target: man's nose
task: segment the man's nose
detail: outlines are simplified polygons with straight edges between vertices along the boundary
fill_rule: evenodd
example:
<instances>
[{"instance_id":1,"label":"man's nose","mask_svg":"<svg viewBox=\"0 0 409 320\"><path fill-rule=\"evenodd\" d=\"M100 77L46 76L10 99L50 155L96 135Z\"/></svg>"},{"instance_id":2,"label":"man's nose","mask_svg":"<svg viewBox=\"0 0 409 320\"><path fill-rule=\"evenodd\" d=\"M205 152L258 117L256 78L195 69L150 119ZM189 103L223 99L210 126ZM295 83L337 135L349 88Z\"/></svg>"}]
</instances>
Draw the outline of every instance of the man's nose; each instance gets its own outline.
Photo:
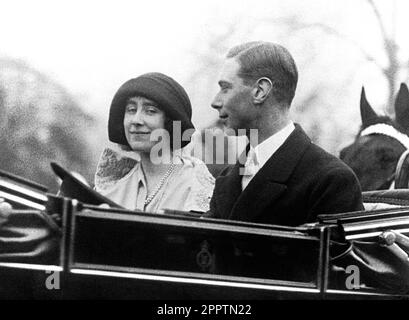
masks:
<instances>
[{"instance_id":1,"label":"man's nose","mask_svg":"<svg viewBox=\"0 0 409 320\"><path fill-rule=\"evenodd\" d=\"M211 104L211 107L217 110L221 109L222 107L222 103L219 97L217 96L219 95L216 95Z\"/></svg>"}]
</instances>

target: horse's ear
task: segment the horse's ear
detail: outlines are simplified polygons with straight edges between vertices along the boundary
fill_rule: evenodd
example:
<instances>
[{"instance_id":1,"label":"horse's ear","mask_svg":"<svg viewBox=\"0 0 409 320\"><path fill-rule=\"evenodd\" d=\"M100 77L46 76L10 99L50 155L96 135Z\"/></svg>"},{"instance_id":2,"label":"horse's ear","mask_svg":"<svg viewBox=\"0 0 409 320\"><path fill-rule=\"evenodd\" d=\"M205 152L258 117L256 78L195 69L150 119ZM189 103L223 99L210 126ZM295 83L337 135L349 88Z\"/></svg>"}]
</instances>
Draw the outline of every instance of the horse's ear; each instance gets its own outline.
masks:
<instances>
[{"instance_id":1,"label":"horse's ear","mask_svg":"<svg viewBox=\"0 0 409 320\"><path fill-rule=\"evenodd\" d=\"M396 121L400 126L406 130L409 129L409 91L407 85L403 83L401 83L399 91L395 101L395 117Z\"/></svg>"},{"instance_id":2,"label":"horse's ear","mask_svg":"<svg viewBox=\"0 0 409 320\"><path fill-rule=\"evenodd\" d=\"M365 128L373 124L378 122L378 116L371 106L367 100L364 87L362 87L360 103L360 108L362 123L362 127Z\"/></svg>"}]
</instances>

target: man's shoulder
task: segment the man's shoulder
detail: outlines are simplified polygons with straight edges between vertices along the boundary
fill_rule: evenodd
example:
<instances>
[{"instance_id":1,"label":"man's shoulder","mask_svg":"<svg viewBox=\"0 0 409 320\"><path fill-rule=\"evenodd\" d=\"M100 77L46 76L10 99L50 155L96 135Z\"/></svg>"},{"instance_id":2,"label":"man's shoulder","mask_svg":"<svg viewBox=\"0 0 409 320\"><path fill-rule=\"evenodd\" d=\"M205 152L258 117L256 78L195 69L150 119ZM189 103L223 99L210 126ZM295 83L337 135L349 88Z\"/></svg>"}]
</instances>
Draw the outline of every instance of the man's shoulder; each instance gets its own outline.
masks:
<instances>
[{"instance_id":1,"label":"man's shoulder","mask_svg":"<svg viewBox=\"0 0 409 320\"><path fill-rule=\"evenodd\" d=\"M294 139L288 139L288 143L290 143L292 149L296 148L304 150L303 151L302 159L305 161L313 161L310 165L321 166L334 166L343 168L348 170L349 168L345 163L335 156L331 154L313 142L311 140L307 134L299 124L295 124L295 129L292 135Z\"/></svg>"},{"instance_id":2,"label":"man's shoulder","mask_svg":"<svg viewBox=\"0 0 409 320\"><path fill-rule=\"evenodd\" d=\"M355 176L355 175L351 168L345 164L342 160L331 154L319 146L311 142L311 145L306 151L303 158L304 160L304 164L314 169L316 173L323 172L331 172L335 175L340 174Z\"/></svg>"}]
</instances>

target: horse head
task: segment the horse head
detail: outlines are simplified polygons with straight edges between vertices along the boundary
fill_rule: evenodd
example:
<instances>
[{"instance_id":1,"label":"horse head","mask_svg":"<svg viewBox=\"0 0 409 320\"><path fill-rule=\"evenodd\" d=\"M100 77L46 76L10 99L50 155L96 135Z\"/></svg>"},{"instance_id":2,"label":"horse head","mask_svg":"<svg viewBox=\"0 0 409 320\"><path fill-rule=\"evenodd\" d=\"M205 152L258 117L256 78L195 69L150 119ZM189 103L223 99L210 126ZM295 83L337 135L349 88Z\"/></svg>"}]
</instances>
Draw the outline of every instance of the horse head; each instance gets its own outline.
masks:
<instances>
[{"instance_id":1,"label":"horse head","mask_svg":"<svg viewBox=\"0 0 409 320\"><path fill-rule=\"evenodd\" d=\"M367 100L364 88L362 88L360 106L362 125L353 143L341 150L340 157L346 164L350 166L357 176L360 182L363 191L388 189L394 180L395 171L397 163L400 157L405 150L409 149L409 138L407 135L409 131L409 91L407 85L402 83L395 101L395 118L394 120L387 116L378 116Z\"/></svg>"}]
</instances>

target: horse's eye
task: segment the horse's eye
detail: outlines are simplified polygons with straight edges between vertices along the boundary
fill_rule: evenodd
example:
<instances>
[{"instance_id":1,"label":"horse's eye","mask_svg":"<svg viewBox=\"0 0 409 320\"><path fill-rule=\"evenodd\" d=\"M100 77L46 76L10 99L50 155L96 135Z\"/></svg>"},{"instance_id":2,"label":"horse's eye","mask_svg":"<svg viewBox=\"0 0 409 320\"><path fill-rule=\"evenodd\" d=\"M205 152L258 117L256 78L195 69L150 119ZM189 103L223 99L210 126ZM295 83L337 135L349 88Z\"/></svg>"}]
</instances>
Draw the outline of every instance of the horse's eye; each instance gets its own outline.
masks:
<instances>
[{"instance_id":1,"label":"horse's eye","mask_svg":"<svg viewBox=\"0 0 409 320\"><path fill-rule=\"evenodd\" d=\"M395 161L395 157L393 151L382 149L381 149L377 151L377 156L379 160L383 163L387 163Z\"/></svg>"}]
</instances>

